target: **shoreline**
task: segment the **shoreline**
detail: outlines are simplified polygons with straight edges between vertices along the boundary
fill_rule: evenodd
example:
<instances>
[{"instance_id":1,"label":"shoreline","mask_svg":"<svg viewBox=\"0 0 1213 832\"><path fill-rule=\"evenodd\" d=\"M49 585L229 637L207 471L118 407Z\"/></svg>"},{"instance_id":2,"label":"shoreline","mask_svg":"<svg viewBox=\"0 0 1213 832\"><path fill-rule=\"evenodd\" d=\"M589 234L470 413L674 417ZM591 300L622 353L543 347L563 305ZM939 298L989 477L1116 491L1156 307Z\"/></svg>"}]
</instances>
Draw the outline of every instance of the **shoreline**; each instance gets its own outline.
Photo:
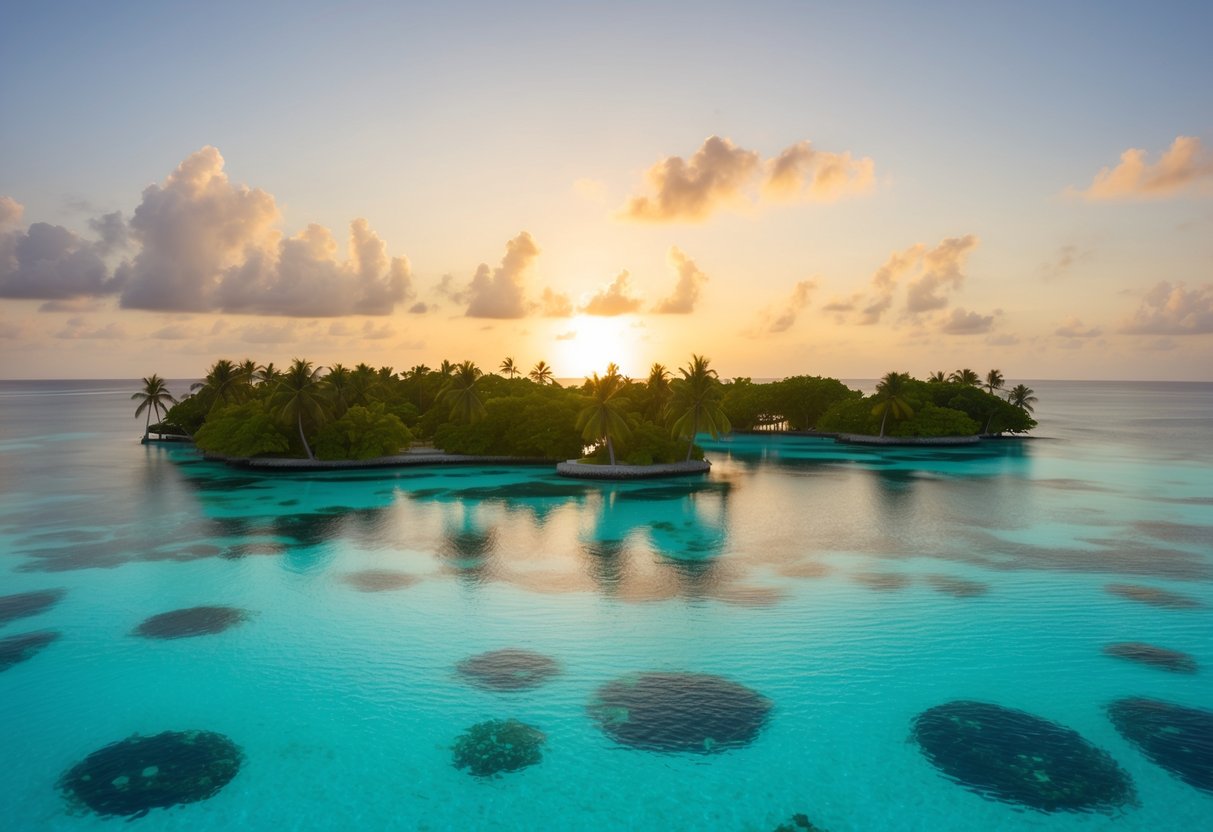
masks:
<instances>
[{"instance_id":1,"label":"shoreline","mask_svg":"<svg viewBox=\"0 0 1213 832\"><path fill-rule=\"evenodd\" d=\"M707 460L696 460L673 463L664 463L648 465L629 465L625 464L605 465L582 463L578 460L567 460L556 464L556 473L561 476L578 479L597 480L631 480L710 473L711 463Z\"/></svg>"}]
</instances>

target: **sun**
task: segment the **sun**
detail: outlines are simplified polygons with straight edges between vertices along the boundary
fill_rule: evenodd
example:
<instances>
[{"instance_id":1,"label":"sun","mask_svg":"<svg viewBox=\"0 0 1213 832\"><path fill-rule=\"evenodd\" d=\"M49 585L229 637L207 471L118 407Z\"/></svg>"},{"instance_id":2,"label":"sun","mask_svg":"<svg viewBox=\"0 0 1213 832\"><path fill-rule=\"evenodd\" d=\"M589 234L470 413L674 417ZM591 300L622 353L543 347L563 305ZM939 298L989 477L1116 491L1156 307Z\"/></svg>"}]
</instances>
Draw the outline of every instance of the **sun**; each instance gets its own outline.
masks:
<instances>
[{"instance_id":1,"label":"sun","mask_svg":"<svg viewBox=\"0 0 1213 832\"><path fill-rule=\"evenodd\" d=\"M586 377L596 372L602 375L611 361L618 365L624 375L635 376L642 368L638 366L637 334L632 316L605 317L578 315L554 328L556 354L551 362L558 376L572 378Z\"/></svg>"}]
</instances>

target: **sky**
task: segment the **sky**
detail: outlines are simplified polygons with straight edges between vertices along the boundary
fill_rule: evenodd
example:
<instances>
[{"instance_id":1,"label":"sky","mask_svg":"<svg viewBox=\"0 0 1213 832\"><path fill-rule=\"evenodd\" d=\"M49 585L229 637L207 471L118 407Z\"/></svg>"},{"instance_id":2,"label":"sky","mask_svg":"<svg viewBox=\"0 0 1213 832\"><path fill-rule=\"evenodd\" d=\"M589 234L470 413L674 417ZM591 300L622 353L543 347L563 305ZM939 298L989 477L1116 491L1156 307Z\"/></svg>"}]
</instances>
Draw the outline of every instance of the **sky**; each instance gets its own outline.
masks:
<instances>
[{"instance_id":1,"label":"sky","mask_svg":"<svg viewBox=\"0 0 1213 832\"><path fill-rule=\"evenodd\" d=\"M5 5L0 45L0 378L199 377L215 359L408 367L469 359L492 371L508 356L525 369L545 359L561 378L603 371L612 360L633 376L704 353L723 376L875 378L887 372L999 368L1008 379L1213 379L1213 3L786 3L60 3Z\"/></svg>"}]
</instances>

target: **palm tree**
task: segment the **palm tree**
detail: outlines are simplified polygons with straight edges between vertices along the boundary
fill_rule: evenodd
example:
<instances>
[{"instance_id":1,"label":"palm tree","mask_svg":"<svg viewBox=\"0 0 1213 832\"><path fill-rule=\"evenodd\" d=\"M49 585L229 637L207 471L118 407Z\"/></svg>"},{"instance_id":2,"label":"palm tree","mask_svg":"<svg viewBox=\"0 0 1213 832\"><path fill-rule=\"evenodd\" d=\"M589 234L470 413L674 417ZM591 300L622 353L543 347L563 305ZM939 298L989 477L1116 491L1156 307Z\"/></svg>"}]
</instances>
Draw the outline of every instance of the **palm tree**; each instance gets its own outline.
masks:
<instances>
[{"instance_id":1,"label":"palm tree","mask_svg":"<svg viewBox=\"0 0 1213 832\"><path fill-rule=\"evenodd\" d=\"M463 423L473 423L483 417L486 411L475 386L483 372L470 360L453 366L451 377L438 397L438 401L449 405L452 418Z\"/></svg>"},{"instance_id":2,"label":"palm tree","mask_svg":"<svg viewBox=\"0 0 1213 832\"><path fill-rule=\"evenodd\" d=\"M167 412L168 408L166 403L176 404L177 401L166 388L164 380L154 373L152 376L143 378L143 389L132 395L130 399L141 401L134 414L135 418L146 411L145 431L142 439L146 440L150 431L150 417L156 414L159 422Z\"/></svg>"},{"instance_id":3,"label":"palm tree","mask_svg":"<svg viewBox=\"0 0 1213 832\"><path fill-rule=\"evenodd\" d=\"M669 402L671 394L671 388L670 383L671 373L663 364L654 363L650 369L645 388L648 400L646 414L657 423L663 421Z\"/></svg>"},{"instance_id":4,"label":"palm tree","mask_svg":"<svg viewBox=\"0 0 1213 832\"><path fill-rule=\"evenodd\" d=\"M191 385L191 392L196 390L211 400L210 411L221 403L225 403L239 399L243 390L247 385L247 379L241 368L228 359L219 359L214 363L203 381Z\"/></svg>"},{"instance_id":5,"label":"palm tree","mask_svg":"<svg viewBox=\"0 0 1213 832\"><path fill-rule=\"evenodd\" d=\"M323 421L325 414L325 392L321 377L322 368L312 366L312 362L296 358L281 379L271 398L271 404L285 421L295 421L308 459L315 459L305 435L304 428L304 418L315 423Z\"/></svg>"},{"instance_id":6,"label":"palm tree","mask_svg":"<svg viewBox=\"0 0 1213 832\"><path fill-rule=\"evenodd\" d=\"M337 363L331 366L328 373L324 379L324 383L330 394L334 416L339 419L343 416L351 404L349 400L351 389L352 372L341 364Z\"/></svg>"},{"instance_id":7,"label":"palm tree","mask_svg":"<svg viewBox=\"0 0 1213 832\"><path fill-rule=\"evenodd\" d=\"M705 429L713 439L731 430L731 425L720 404L722 392L716 371L709 368L709 358L694 354L686 367L679 369L683 377L670 383L672 394L670 408L671 414L677 414L672 429L674 434L688 439L688 448L686 460L690 461L696 435Z\"/></svg>"},{"instance_id":8,"label":"palm tree","mask_svg":"<svg viewBox=\"0 0 1213 832\"><path fill-rule=\"evenodd\" d=\"M260 384L275 384L282 378L282 371L277 368L271 361L260 368L256 373L256 377Z\"/></svg>"},{"instance_id":9,"label":"palm tree","mask_svg":"<svg viewBox=\"0 0 1213 832\"><path fill-rule=\"evenodd\" d=\"M380 380L375 370L365 363L359 363L349 374L347 386L343 396L347 406L366 405L370 404L371 394L375 389L381 386ZM341 365L334 365L334 370Z\"/></svg>"},{"instance_id":10,"label":"palm tree","mask_svg":"<svg viewBox=\"0 0 1213 832\"><path fill-rule=\"evenodd\" d=\"M550 383L553 377L553 372L550 366L544 360L540 360L529 373L529 377L538 384L543 385Z\"/></svg>"},{"instance_id":11,"label":"palm tree","mask_svg":"<svg viewBox=\"0 0 1213 832\"><path fill-rule=\"evenodd\" d=\"M948 380L945 371L934 371L929 374L928 381L930 383L944 383Z\"/></svg>"},{"instance_id":12,"label":"palm tree","mask_svg":"<svg viewBox=\"0 0 1213 832\"><path fill-rule=\"evenodd\" d=\"M1008 399L1009 403L1031 414L1034 409L1034 405L1038 400L1031 388L1023 384L1019 384L1008 391Z\"/></svg>"},{"instance_id":13,"label":"palm tree","mask_svg":"<svg viewBox=\"0 0 1213 832\"><path fill-rule=\"evenodd\" d=\"M438 372L444 377L450 378L456 366L448 360L444 359L441 363Z\"/></svg>"},{"instance_id":14,"label":"palm tree","mask_svg":"<svg viewBox=\"0 0 1213 832\"><path fill-rule=\"evenodd\" d=\"M988 393L993 394L997 390L1002 389L1004 382L1004 377L1000 370L992 369L987 372L986 381L984 385Z\"/></svg>"},{"instance_id":15,"label":"palm tree","mask_svg":"<svg viewBox=\"0 0 1213 832\"><path fill-rule=\"evenodd\" d=\"M974 387L979 386L980 382L980 377L974 370L967 368L955 371L948 376L948 381Z\"/></svg>"},{"instance_id":16,"label":"palm tree","mask_svg":"<svg viewBox=\"0 0 1213 832\"><path fill-rule=\"evenodd\" d=\"M247 385L251 386L256 377L258 366L252 358L247 358L238 365L238 370Z\"/></svg>"},{"instance_id":17,"label":"palm tree","mask_svg":"<svg viewBox=\"0 0 1213 832\"><path fill-rule=\"evenodd\" d=\"M596 372L586 383L587 395L583 397L584 406L577 416L577 427L582 430L582 438L588 441L597 442L605 438L610 464L615 466L614 439L626 440L629 430L623 415L619 395L625 387L625 380L617 373L608 368L607 374L600 378Z\"/></svg>"},{"instance_id":18,"label":"palm tree","mask_svg":"<svg viewBox=\"0 0 1213 832\"><path fill-rule=\"evenodd\" d=\"M519 370L512 357L506 357L500 364L499 369L505 376L512 379L521 374L521 371Z\"/></svg>"},{"instance_id":19,"label":"palm tree","mask_svg":"<svg viewBox=\"0 0 1213 832\"><path fill-rule=\"evenodd\" d=\"M905 398L906 384L911 378L908 373L890 372L883 377L876 387L876 397L877 401L872 410L872 415L881 415L880 437L884 437L885 425L890 412L895 419L907 418L913 415L913 409Z\"/></svg>"}]
</instances>

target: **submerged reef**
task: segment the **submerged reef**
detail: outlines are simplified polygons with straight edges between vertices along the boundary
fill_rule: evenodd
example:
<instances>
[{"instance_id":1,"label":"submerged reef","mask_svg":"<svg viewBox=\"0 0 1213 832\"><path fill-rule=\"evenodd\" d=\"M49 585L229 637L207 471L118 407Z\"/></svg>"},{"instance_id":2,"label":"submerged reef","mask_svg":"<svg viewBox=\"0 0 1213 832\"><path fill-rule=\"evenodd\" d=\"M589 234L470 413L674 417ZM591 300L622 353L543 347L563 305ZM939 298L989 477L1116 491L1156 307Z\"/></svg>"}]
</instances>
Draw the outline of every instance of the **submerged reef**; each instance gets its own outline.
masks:
<instances>
[{"instance_id":1,"label":"submerged reef","mask_svg":"<svg viewBox=\"0 0 1213 832\"><path fill-rule=\"evenodd\" d=\"M200 606L170 611L149 617L136 627L133 634L148 638L171 639L213 634L217 634L241 623L249 617L249 613L241 609L223 606Z\"/></svg>"},{"instance_id":2,"label":"submerged reef","mask_svg":"<svg viewBox=\"0 0 1213 832\"><path fill-rule=\"evenodd\" d=\"M1113 583L1108 585L1104 588L1110 593L1128 599L1159 607L1181 609L1193 609L1205 606L1199 599L1157 588L1134 584Z\"/></svg>"},{"instance_id":3,"label":"submerged reef","mask_svg":"<svg viewBox=\"0 0 1213 832\"><path fill-rule=\"evenodd\" d=\"M502 720L490 720L471 726L460 736L453 747L453 765L458 769L468 769L471 774L480 777L492 777L504 772L516 771L531 765L541 762L546 736L539 729L514 719Z\"/></svg>"},{"instance_id":4,"label":"submerged reef","mask_svg":"<svg viewBox=\"0 0 1213 832\"><path fill-rule=\"evenodd\" d=\"M601 686L588 706L589 714L609 737L620 744L639 749L663 752L715 753L747 745L753 741L764 725L773 704L766 697L740 684L718 676L694 673L650 672L623 677Z\"/></svg>"},{"instance_id":5,"label":"submerged reef","mask_svg":"<svg viewBox=\"0 0 1213 832\"><path fill-rule=\"evenodd\" d=\"M982 582L964 579L946 575L928 575L926 579L929 585L937 591L951 595L959 598L981 596L989 590L989 585Z\"/></svg>"},{"instance_id":6,"label":"submerged reef","mask_svg":"<svg viewBox=\"0 0 1213 832\"><path fill-rule=\"evenodd\" d=\"M242 750L226 736L207 731L166 732L153 736L135 735L93 752L62 775L57 785L73 810L90 810L102 816L126 816L132 819L144 816L152 809L200 801L212 797L234 778L243 762Z\"/></svg>"},{"instance_id":7,"label":"submerged reef","mask_svg":"<svg viewBox=\"0 0 1213 832\"><path fill-rule=\"evenodd\" d=\"M1189 707L1141 697L1118 699L1108 706L1108 714L1118 732L1153 762L1196 789L1213 794L1213 711Z\"/></svg>"},{"instance_id":8,"label":"submerged reef","mask_svg":"<svg viewBox=\"0 0 1213 832\"><path fill-rule=\"evenodd\" d=\"M4 638L0 639L0 671L6 670L13 666L31 658L45 647L59 638L60 634L55 631L39 631Z\"/></svg>"},{"instance_id":9,"label":"submerged reef","mask_svg":"<svg viewBox=\"0 0 1213 832\"><path fill-rule=\"evenodd\" d=\"M789 821L782 823L773 830L773 832L828 832L828 830L818 826L811 822L807 815L802 813L798 813L793 815Z\"/></svg>"},{"instance_id":10,"label":"submerged reef","mask_svg":"<svg viewBox=\"0 0 1213 832\"><path fill-rule=\"evenodd\" d=\"M342 576L341 580L358 590L364 592L380 592L406 588L415 584L418 580L415 576L399 571L376 569L370 569L349 573Z\"/></svg>"},{"instance_id":11,"label":"submerged reef","mask_svg":"<svg viewBox=\"0 0 1213 832\"><path fill-rule=\"evenodd\" d=\"M59 589L43 590L0 596L0 625L21 618L35 615L44 611L59 602L66 593L65 589Z\"/></svg>"},{"instance_id":12,"label":"submerged reef","mask_svg":"<svg viewBox=\"0 0 1213 832\"><path fill-rule=\"evenodd\" d=\"M475 655L460 661L457 666L458 673L474 685L498 691L515 691L538 687L560 672L559 664L553 659L537 652L513 648L508 648Z\"/></svg>"},{"instance_id":13,"label":"submerged reef","mask_svg":"<svg viewBox=\"0 0 1213 832\"><path fill-rule=\"evenodd\" d=\"M1195 658L1186 653L1139 642L1126 642L1107 645L1102 649L1105 655L1128 660L1177 673L1196 673L1198 668Z\"/></svg>"},{"instance_id":14,"label":"submerged reef","mask_svg":"<svg viewBox=\"0 0 1213 832\"><path fill-rule=\"evenodd\" d=\"M1023 806L1043 812L1109 810L1136 801L1132 780L1110 755L1089 743L1077 732L1030 714L992 704L972 701L955 701L925 710L913 720L913 737L928 760L953 781L987 798Z\"/></svg>"}]
</instances>

